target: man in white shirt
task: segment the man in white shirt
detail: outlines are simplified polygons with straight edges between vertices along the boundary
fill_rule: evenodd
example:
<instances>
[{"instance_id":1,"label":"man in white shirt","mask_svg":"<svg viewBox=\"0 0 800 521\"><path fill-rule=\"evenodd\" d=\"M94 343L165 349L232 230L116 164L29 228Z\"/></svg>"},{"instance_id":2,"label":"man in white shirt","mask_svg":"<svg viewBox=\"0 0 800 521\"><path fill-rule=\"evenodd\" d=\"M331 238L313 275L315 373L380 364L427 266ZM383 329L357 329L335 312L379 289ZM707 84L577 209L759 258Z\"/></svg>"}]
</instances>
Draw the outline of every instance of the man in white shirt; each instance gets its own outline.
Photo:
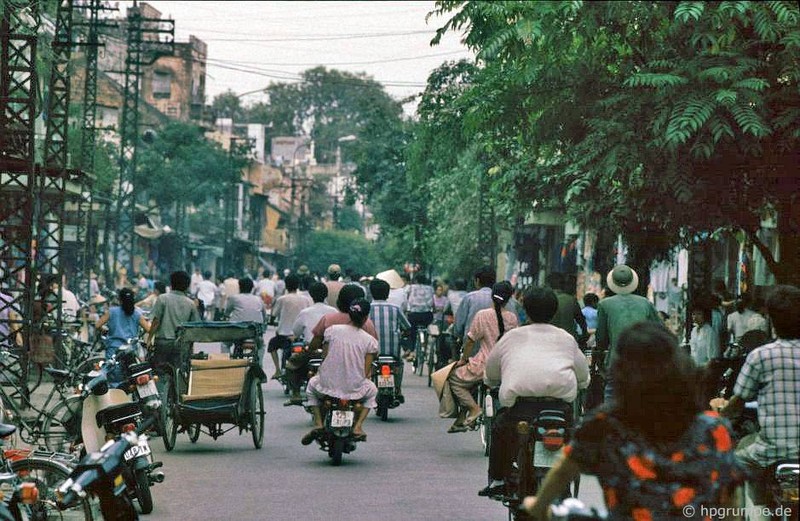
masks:
<instances>
[{"instance_id":1,"label":"man in white shirt","mask_svg":"<svg viewBox=\"0 0 800 521\"><path fill-rule=\"evenodd\" d=\"M289 354L289 348L294 337L293 326L297 317L302 310L309 307L313 304L312 300L297 292L300 280L296 274L291 274L285 279L287 293L276 300L271 312L278 322L276 334L269 342L268 349L275 366L275 373L272 377L276 379L282 375L278 357L278 350L284 351L284 362Z\"/></svg>"},{"instance_id":2,"label":"man in white shirt","mask_svg":"<svg viewBox=\"0 0 800 521\"><path fill-rule=\"evenodd\" d=\"M190 288L190 295L195 296L197 293L199 284L203 279L200 268L195 268L193 273L191 277Z\"/></svg>"},{"instance_id":3,"label":"man in white shirt","mask_svg":"<svg viewBox=\"0 0 800 521\"><path fill-rule=\"evenodd\" d=\"M205 320L213 320L215 312L214 305L217 291L217 287L211 279L211 271L205 271L202 279L197 286L197 296L198 300L203 302L204 308L204 316Z\"/></svg>"},{"instance_id":4,"label":"man in white shirt","mask_svg":"<svg viewBox=\"0 0 800 521\"><path fill-rule=\"evenodd\" d=\"M337 313L337 309L325 303L328 293L327 287L324 283L314 282L307 291L315 304L301 310L294 322L292 329L295 340L302 338L305 344L309 344L313 336L313 330L322 317L330 313ZM290 361L285 362L285 374L291 393L290 399L284 403L285 406L302 405L302 399L300 393L300 389L308 371L308 352L304 351L299 355L293 355Z\"/></svg>"},{"instance_id":5,"label":"man in white shirt","mask_svg":"<svg viewBox=\"0 0 800 521\"><path fill-rule=\"evenodd\" d=\"M500 386L499 397L501 408L495 419L490 455L489 468L490 485L478 493L482 496L496 496L505 494L505 481L511 468L515 451L515 427L519 421L533 421L542 409L554 409L563 411L569 420L573 420L573 401L577 398L578 390L587 388L590 380L588 364L574 337L565 331L549 323L557 311L558 301L554 291L548 288L535 287L527 289L522 302L531 324L508 331L497 343L486 360L484 382L493 387Z\"/></svg>"}]
</instances>

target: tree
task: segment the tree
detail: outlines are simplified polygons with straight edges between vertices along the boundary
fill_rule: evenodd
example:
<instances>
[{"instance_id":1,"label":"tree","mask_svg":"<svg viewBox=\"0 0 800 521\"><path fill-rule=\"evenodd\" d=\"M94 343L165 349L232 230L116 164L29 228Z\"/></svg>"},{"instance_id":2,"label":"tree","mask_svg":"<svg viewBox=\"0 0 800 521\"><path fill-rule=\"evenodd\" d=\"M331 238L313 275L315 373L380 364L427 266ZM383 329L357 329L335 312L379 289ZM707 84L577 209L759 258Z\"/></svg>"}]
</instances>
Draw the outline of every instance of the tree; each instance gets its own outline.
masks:
<instances>
[{"instance_id":1,"label":"tree","mask_svg":"<svg viewBox=\"0 0 800 521\"><path fill-rule=\"evenodd\" d=\"M339 230L313 231L297 252L297 262L308 266L312 272L325 273L330 263L339 263L343 269L359 273L378 273L379 263L375 245L362 236L354 232Z\"/></svg>"},{"instance_id":2,"label":"tree","mask_svg":"<svg viewBox=\"0 0 800 521\"><path fill-rule=\"evenodd\" d=\"M230 89L214 97L211 106L212 112L215 118L230 118L236 121L242 121L245 117L246 112L241 103L240 97Z\"/></svg>"},{"instance_id":3,"label":"tree","mask_svg":"<svg viewBox=\"0 0 800 521\"><path fill-rule=\"evenodd\" d=\"M471 135L489 147L496 184L509 188L515 199L528 206L534 201L563 208L581 224L621 231L634 243L656 245L662 250L695 233L725 227L745 230L760 248L778 281L800 283L800 216L796 206L800 170L800 94L800 9L791 2L491 2L446 1L437 2L436 14L453 14L436 38L448 31L466 29L465 42L478 53L482 68L464 97L472 104L465 123ZM756 234L764 214L777 214L782 257L775 259Z\"/></svg>"}]
</instances>

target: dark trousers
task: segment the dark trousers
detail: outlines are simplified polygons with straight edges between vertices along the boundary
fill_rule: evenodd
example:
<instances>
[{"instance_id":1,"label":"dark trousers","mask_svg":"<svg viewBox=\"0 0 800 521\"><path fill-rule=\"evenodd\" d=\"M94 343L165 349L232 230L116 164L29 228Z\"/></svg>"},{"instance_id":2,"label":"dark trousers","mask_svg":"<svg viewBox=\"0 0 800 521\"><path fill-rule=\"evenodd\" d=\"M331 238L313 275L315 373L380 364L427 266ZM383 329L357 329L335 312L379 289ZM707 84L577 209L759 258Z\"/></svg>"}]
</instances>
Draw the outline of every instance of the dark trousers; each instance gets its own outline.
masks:
<instances>
[{"instance_id":1,"label":"dark trousers","mask_svg":"<svg viewBox=\"0 0 800 521\"><path fill-rule=\"evenodd\" d=\"M512 407L499 410L493 424L492 437L489 459L489 468L488 472L490 480L506 480L510 473L512 465L518 451L516 425L521 421L533 422L542 410L550 409L563 411L571 422L573 415L572 404L566 402L554 400L540 401L519 401Z\"/></svg>"}]
</instances>

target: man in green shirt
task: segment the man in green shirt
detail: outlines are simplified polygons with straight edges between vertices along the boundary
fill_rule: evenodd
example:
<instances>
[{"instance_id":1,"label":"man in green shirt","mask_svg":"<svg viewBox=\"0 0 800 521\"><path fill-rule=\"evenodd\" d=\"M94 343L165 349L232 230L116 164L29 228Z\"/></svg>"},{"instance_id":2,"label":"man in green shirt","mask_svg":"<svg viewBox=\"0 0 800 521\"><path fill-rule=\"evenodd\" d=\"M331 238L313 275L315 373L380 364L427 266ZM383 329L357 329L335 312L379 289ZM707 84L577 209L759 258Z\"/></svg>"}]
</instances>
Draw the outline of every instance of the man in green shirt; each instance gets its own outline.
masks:
<instances>
[{"instance_id":1,"label":"man in green shirt","mask_svg":"<svg viewBox=\"0 0 800 521\"><path fill-rule=\"evenodd\" d=\"M598 322L596 334L597 350L606 352L605 361L605 367L610 368L616 356L616 344L622 332L629 327L639 322L648 321L660 322L660 318L652 303L642 296L634 295L633 292L637 289L639 280L636 272L626 265L617 265L607 276L608 287L617 294L601 300L598 305ZM607 378L605 390L605 401L611 400L613 381Z\"/></svg>"},{"instance_id":2,"label":"man in green shirt","mask_svg":"<svg viewBox=\"0 0 800 521\"><path fill-rule=\"evenodd\" d=\"M201 320L199 313L194 301L186 294L191 282L189 274L184 271L176 271L171 274L170 281L171 291L158 296L152 311L152 325L149 333L148 344L154 337L153 354L151 362L156 370L165 364L170 364L174 367L179 367L184 361L185 355L176 344L177 328L183 323Z\"/></svg>"}]
</instances>

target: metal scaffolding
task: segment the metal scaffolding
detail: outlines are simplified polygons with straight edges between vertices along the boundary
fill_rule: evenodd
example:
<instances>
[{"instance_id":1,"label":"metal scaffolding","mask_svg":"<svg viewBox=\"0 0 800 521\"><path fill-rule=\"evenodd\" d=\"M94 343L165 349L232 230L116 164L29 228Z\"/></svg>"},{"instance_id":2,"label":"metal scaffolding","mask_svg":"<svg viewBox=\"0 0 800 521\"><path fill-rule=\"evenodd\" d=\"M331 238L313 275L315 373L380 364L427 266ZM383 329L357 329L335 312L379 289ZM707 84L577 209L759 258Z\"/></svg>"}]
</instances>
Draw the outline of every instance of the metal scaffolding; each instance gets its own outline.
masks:
<instances>
[{"instance_id":1,"label":"metal scaffolding","mask_svg":"<svg viewBox=\"0 0 800 521\"><path fill-rule=\"evenodd\" d=\"M35 294L33 263L35 248L33 239L34 203L36 191L34 136L35 104L37 92L36 53L38 14L31 3L21 1L12 8L6 8L0 20L0 293L0 346L15 347L29 346L33 322L33 305ZM24 378L27 378L27 349L22 349Z\"/></svg>"},{"instance_id":2,"label":"metal scaffolding","mask_svg":"<svg viewBox=\"0 0 800 521\"><path fill-rule=\"evenodd\" d=\"M130 275L133 275L135 238L134 231L137 196L136 189L137 145L139 137L139 92L143 66L153 64L159 57L174 54L174 21L142 17L140 8L135 6L128 9L127 28L127 52L124 82L124 95L120 131L120 176L117 196L116 217L116 231L113 252L113 260L121 267L125 267Z\"/></svg>"}]
</instances>

